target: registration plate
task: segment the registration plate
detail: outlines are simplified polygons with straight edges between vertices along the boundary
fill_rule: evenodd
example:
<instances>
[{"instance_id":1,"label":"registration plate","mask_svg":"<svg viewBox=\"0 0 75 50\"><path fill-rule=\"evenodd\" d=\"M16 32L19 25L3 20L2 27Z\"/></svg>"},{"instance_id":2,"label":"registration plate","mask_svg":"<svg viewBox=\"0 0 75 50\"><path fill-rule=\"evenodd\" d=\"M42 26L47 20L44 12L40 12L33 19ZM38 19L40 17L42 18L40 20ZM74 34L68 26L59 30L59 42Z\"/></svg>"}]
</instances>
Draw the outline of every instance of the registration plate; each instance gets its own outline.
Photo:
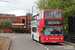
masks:
<instances>
[{"instance_id":1,"label":"registration plate","mask_svg":"<svg viewBox=\"0 0 75 50\"><path fill-rule=\"evenodd\" d=\"M54 43L58 43L55 41L51 42Z\"/></svg>"}]
</instances>

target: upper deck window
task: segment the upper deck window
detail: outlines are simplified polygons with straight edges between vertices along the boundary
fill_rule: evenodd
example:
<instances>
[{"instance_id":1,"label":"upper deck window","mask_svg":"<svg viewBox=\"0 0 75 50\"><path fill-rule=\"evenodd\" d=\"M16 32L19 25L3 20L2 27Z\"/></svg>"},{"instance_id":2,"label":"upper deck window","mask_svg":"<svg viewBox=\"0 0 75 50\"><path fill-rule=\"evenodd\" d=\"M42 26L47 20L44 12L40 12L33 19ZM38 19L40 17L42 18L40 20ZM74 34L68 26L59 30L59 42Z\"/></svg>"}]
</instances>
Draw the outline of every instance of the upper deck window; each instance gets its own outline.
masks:
<instances>
[{"instance_id":1,"label":"upper deck window","mask_svg":"<svg viewBox=\"0 0 75 50\"><path fill-rule=\"evenodd\" d=\"M54 18L62 18L62 12L60 11L54 11Z\"/></svg>"},{"instance_id":2,"label":"upper deck window","mask_svg":"<svg viewBox=\"0 0 75 50\"><path fill-rule=\"evenodd\" d=\"M62 18L62 12L60 11L45 11L45 18Z\"/></svg>"},{"instance_id":3,"label":"upper deck window","mask_svg":"<svg viewBox=\"0 0 75 50\"><path fill-rule=\"evenodd\" d=\"M45 11L45 18L53 18L53 11Z\"/></svg>"},{"instance_id":4,"label":"upper deck window","mask_svg":"<svg viewBox=\"0 0 75 50\"><path fill-rule=\"evenodd\" d=\"M30 20L34 20L43 19L43 12L40 13L33 16L32 15L32 19Z\"/></svg>"}]
</instances>

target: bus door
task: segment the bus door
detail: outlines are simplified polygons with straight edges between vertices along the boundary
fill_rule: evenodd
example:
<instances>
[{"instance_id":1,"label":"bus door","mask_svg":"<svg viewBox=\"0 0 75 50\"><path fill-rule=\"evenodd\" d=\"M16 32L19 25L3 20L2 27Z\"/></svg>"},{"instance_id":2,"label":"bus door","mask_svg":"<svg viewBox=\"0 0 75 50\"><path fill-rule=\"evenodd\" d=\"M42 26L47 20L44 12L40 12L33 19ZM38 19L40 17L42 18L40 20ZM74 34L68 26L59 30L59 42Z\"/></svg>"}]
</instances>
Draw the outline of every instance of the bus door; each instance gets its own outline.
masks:
<instances>
[{"instance_id":1,"label":"bus door","mask_svg":"<svg viewBox=\"0 0 75 50\"><path fill-rule=\"evenodd\" d=\"M38 41L39 41L39 37L38 26L34 26L36 27L32 27L32 31L34 35L34 39Z\"/></svg>"}]
</instances>

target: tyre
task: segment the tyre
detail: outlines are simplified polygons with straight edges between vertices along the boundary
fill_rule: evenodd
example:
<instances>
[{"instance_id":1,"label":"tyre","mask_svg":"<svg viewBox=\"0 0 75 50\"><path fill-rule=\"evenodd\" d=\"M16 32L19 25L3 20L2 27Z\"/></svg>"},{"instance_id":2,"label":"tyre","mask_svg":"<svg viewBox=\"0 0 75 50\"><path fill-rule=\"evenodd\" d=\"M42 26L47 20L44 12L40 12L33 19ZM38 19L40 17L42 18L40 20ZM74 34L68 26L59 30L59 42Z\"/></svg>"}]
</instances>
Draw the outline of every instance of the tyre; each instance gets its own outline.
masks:
<instances>
[{"instance_id":1,"label":"tyre","mask_svg":"<svg viewBox=\"0 0 75 50\"><path fill-rule=\"evenodd\" d=\"M34 40L34 35L32 35L32 40Z\"/></svg>"},{"instance_id":2,"label":"tyre","mask_svg":"<svg viewBox=\"0 0 75 50\"><path fill-rule=\"evenodd\" d=\"M39 37L39 43L41 43L41 37Z\"/></svg>"}]
</instances>

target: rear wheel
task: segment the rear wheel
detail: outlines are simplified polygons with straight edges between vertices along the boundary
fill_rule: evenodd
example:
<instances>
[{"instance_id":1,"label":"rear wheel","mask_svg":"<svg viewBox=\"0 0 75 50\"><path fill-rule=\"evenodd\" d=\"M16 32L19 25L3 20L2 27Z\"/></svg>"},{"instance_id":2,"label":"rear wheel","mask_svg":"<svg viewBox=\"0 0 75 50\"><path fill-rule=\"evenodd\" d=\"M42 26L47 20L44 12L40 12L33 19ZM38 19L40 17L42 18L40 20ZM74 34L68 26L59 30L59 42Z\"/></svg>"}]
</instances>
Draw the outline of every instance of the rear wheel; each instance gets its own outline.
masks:
<instances>
[{"instance_id":1,"label":"rear wheel","mask_svg":"<svg viewBox=\"0 0 75 50\"><path fill-rule=\"evenodd\" d=\"M34 40L34 35L32 35L32 40Z\"/></svg>"}]
</instances>

